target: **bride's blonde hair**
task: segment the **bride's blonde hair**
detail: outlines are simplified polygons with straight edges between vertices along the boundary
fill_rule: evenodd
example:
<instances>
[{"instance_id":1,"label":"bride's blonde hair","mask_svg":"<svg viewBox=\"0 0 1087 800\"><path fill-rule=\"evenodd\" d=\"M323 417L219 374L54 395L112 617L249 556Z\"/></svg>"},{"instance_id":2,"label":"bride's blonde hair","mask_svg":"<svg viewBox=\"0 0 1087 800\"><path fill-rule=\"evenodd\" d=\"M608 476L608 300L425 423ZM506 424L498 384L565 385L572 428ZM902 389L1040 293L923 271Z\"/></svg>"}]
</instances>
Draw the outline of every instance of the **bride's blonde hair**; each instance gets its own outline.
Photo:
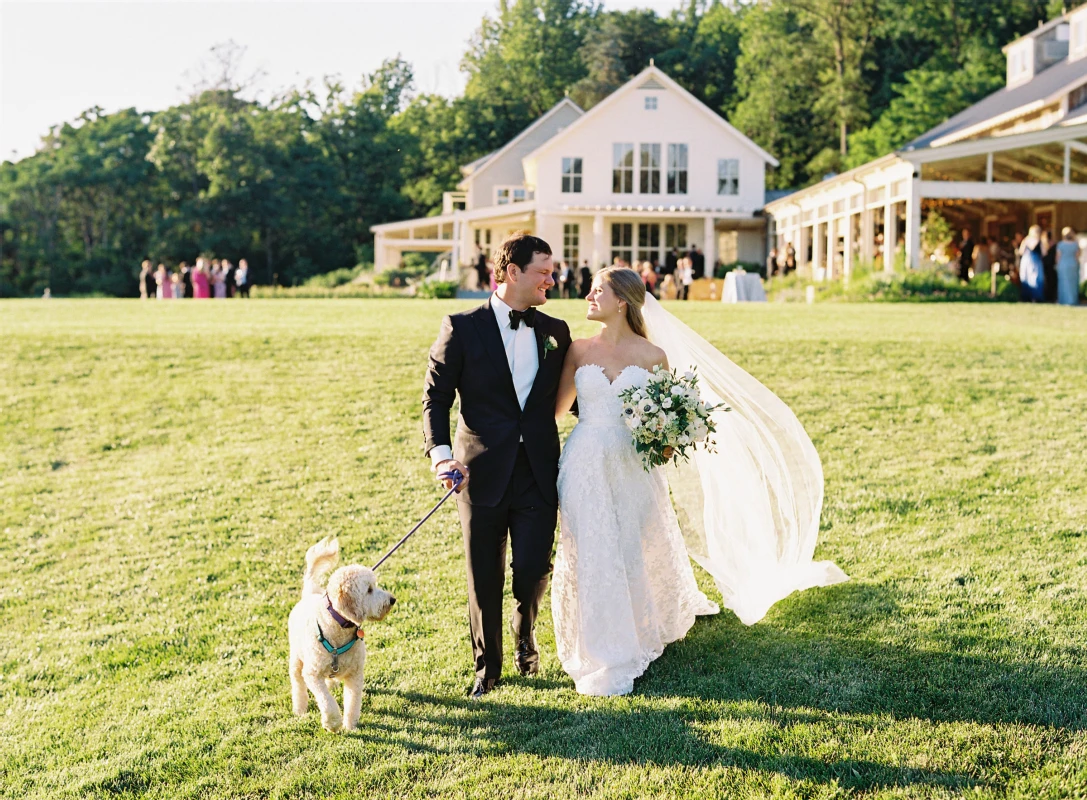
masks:
<instances>
[{"instance_id":1,"label":"bride's blonde hair","mask_svg":"<svg viewBox=\"0 0 1087 800\"><path fill-rule=\"evenodd\" d=\"M597 276L602 283L606 283L618 298L626 303L626 321L634 333L644 338L648 338L645 324L641 309L645 302L646 294L645 285L640 275L632 269L625 267L609 267L600 271Z\"/></svg>"}]
</instances>

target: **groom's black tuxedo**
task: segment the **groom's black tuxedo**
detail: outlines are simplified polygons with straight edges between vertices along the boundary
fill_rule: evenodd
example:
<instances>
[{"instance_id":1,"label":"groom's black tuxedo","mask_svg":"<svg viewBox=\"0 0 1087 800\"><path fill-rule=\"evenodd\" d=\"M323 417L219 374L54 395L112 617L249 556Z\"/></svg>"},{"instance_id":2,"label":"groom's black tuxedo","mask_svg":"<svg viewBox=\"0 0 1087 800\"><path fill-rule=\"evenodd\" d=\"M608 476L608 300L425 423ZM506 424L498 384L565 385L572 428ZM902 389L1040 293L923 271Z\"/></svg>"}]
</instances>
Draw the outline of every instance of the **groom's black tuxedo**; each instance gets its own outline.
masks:
<instances>
[{"instance_id":1,"label":"groom's black tuxedo","mask_svg":"<svg viewBox=\"0 0 1087 800\"><path fill-rule=\"evenodd\" d=\"M556 396L564 358L571 340L567 323L537 312L534 329L539 366L523 410L520 406L495 313L488 302L476 309L446 317L430 353L423 397L425 453L440 445L453 445L453 455L471 471L467 488L457 497L467 557L470 626L476 673L479 678L499 678L502 664L502 598L507 537L512 543L513 592L516 603L512 622L520 637L531 637L539 602L546 587L557 516L557 477L560 446L555 417ZM454 442L450 440L450 411L458 394L461 408Z\"/></svg>"}]
</instances>

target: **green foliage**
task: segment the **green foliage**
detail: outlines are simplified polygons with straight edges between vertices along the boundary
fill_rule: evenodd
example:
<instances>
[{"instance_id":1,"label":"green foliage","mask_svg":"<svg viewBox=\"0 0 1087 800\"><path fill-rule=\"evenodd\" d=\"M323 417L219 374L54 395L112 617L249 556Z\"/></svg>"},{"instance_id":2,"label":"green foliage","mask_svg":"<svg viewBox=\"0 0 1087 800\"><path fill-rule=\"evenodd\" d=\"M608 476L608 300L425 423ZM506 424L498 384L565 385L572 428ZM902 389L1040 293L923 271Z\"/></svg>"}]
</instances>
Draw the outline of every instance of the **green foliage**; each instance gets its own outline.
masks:
<instances>
[{"instance_id":1,"label":"green foliage","mask_svg":"<svg viewBox=\"0 0 1087 800\"><path fill-rule=\"evenodd\" d=\"M996 297L991 296L990 276L986 274L975 276L970 283L964 284L945 269L929 268L918 270L899 270L891 274L863 264L856 267L849 281L839 280L815 283L807 276L795 272L783 277L776 277L766 285L770 301L806 303L806 291L809 286L815 286L815 302L887 302L900 303L923 302L950 302L1005 303L1018 301L1017 287L1004 275L998 276Z\"/></svg>"},{"instance_id":2,"label":"green foliage","mask_svg":"<svg viewBox=\"0 0 1087 800\"><path fill-rule=\"evenodd\" d=\"M761 264L753 262L736 261L725 264L720 264L716 266L713 277L720 279L724 278L729 272L740 268L746 272L755 273L765 276L765 264Z\"/></svg>"},{"instance_id":3,"label":"green foliage","mask_svg":"<svg viewBox=\"0 0 1087 800\"><path fill-rule=\"evenodd\" d=\"M298 597L306 548L330 532L340 537L344 563L371 563L441 496L420 446L420 390L427 352L443 317L479 301L354 300L223 303L34 300L0 302L0 657L5 714L0 714L0 796L31 800L221 798L704 798L804 800L1053 800L1082 797L1086 785L1087 669L1083 648L1087 587L1087 429L1083 424L1087 327L1074 310L1022 305L914 306L670 303L667 307L784 399L815 442L827 480L816 558L838 562L853 580L792 595L752 627L727 612L699 619L684 639L669 645L625 698L580 697L558 662L548 598L540 614L541 674L522 680L507 657L503 686L477 705L463 698L471 678L462 538L455 508L445 505L378 574L399 600L387 620L366 626L366 686L360 730L339 736L322 732L314 705L302 719L291 715L285 618ZM595 332L580 301L550 301L546 310L569 321L576 338ZM699 586L715 601L721 595L697 565Z\"/></svg>"},{"instance_id":4,"label":"green foliage","mask_svg":"<svg viewBox=\"0 0 1087 800\"><path fill-rule=\"evenodd\" d=\"M452 299L456 297L459 284L457 281L443 281L434 280L420 282L416 288L416 296L421 298L434 299Z\"/></svg>"},{"instance_id":5,"label":"green foliage","mask_svg":"<svg viewBox=\"0 0 1087 800\"><path fill-rule=\"evenodd\" d=\"M325 288L332 289L352 282L362 274L373 269L373 264L360 264L353 268L344 268L313 276L304 281L303 286L311 288Z\"/></svg>"},{"instance_id":6,"label":"green foliage","mask_svg":"<svg viewBox=\"0 0 1087 800\"><path fill-rule=\"evenodd\" d=\"M927 259L932 257L941 258L946 262L947 258L946 248L951 244L954 238L954 233L949 222L936 209L929 211L924 223L921 228L921 236L922 258Z\"/></svg>"},{"instance_id":7,"label":"green foliage","mask_svg":"<svg viewBox=\"0 0 1087 800\"><path fill-rule=\"evenodd\" d=\"M587 109L654 60L685 88L779 159L780 167L767 173L768 188L797 188L891 151L1000 86L1005 72L1000 47L1054 12L1047 0L849 0L761 0L755 4L689 0L665 17L645 8L610 12L591 0L502 0L474 34L462 63L469 76L463 97L414 95L411 66L392 58L351 88L331 78L322 86L288 90L266 103L251 101L229 80L215 82L174 107L146 113L131 108L109 115L96 108L55 129L34 156L0 166L0 296L88 293L136 295L139 264L145 258L173 267L198 255L249 260L251 281L289 285L373 259L371 225L440 211L443 192L456 188L461 166L501 147L568 93ZM841 153L841 131L848 133L846 154Z\"/></svg>"}]
</instances>

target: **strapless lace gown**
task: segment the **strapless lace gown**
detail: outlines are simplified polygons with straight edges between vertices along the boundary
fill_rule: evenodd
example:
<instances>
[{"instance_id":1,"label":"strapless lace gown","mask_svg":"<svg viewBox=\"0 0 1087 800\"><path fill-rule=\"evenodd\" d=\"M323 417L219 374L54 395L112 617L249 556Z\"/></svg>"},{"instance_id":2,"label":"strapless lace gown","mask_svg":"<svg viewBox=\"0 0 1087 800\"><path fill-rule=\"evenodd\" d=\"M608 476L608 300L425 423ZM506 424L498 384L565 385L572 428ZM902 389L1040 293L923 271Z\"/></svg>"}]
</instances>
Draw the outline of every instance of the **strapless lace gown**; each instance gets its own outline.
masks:
<instances>
[{"instance_id":1,"label":"strapless lace gown","mask_svg":"<svg viewBox=\"0 0 1087 800\"><path fill-rule=\"evenodd\" d=\"M620 391L645 382L650 373L640 366L627 366L612 384L598 365L583 365L575 374L580 419L562 450L558 480L561 532L552 587L552 607L559 659L581 694L610 695L631 693L634 682L670 643L684 637L699 615L718 613L718 606L699 591L661 470L645 471L621 416Z\"/></svg>"}]
</instances>

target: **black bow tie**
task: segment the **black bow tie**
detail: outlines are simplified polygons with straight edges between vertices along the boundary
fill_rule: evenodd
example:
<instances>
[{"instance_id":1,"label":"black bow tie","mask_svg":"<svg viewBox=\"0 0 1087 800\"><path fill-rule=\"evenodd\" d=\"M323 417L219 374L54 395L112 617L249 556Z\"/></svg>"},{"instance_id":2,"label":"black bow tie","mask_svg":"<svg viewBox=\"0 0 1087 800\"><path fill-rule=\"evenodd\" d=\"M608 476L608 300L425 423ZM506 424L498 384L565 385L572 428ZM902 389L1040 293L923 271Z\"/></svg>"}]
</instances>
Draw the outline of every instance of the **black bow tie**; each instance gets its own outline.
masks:
<instances>
[{"instance_id":1,"label":"black bow tie","mask_svg":"<svg viewBox=\"0 0 1087 800\"><path fill-rule=\"evenodd\" d=\"M512 330L517 330L522 320L528 328L533 328L535 323L536 307L530 307L524 311L511 310L509 313L510 326Z\"/></svg>"}]
</instances>

